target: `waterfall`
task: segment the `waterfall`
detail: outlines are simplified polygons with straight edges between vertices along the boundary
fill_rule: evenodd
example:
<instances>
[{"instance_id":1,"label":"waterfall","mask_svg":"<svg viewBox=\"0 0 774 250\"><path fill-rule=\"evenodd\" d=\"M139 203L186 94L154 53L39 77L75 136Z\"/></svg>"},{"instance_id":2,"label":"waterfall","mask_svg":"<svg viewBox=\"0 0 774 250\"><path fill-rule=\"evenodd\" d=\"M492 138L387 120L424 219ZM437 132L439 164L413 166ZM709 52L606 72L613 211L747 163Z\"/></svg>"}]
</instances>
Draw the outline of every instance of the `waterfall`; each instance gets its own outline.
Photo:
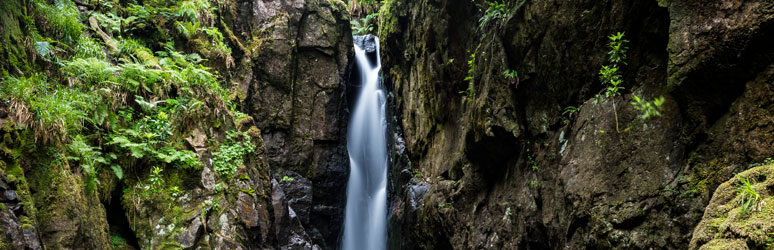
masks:
<instances>
[{"instance_id":1,"label":"waterfall","mask_svg":"<svg viewBox=\"0 0 774 250\"><path fill-rule=\"evenodd\" d=\"M369 60L365 51L356 45L355 50L357 64L361 77L361 91L358 95L348 127L347 144L350 160L350 175L347 188L347 201L345 214L342 250L378 250L386 248L387 206L386 198L387 186L387 148L386 141L385 94L380 86L379 75L381 65L379 55L379 47L378 38L374 37L376 48L376 60L373 65Z\"/></svg>"}]
</instances>

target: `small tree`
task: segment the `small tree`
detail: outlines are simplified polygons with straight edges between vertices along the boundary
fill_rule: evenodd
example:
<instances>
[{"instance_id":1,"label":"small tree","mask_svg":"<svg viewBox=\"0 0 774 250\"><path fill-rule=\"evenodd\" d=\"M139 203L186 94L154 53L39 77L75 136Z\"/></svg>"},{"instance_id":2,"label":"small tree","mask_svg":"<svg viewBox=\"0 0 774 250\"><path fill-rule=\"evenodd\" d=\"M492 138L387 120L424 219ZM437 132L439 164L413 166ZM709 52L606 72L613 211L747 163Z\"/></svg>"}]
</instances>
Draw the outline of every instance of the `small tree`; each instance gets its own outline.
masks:
<instances>
[{"instance_id":1,"label":"small tree","mask_svg":"<svg viewBox=\"0 0 774 250\"><path fill-rule=\"evenodd\" d=\"M625 88L619 85L623 82L621 74L619 70L619 65L625 65L626 53L628 49L625 44L630 41L623 39L624 33L620 32L609 36L609 40L608 47L610 48L609 55L609 65L603 65L599 72L599 77L602 84L607 86L605 96L613 100L613 106L616 124L616 131L620 133L618 118L614 98L620 95L620 90Z\"/></svg>"}]
</instances>

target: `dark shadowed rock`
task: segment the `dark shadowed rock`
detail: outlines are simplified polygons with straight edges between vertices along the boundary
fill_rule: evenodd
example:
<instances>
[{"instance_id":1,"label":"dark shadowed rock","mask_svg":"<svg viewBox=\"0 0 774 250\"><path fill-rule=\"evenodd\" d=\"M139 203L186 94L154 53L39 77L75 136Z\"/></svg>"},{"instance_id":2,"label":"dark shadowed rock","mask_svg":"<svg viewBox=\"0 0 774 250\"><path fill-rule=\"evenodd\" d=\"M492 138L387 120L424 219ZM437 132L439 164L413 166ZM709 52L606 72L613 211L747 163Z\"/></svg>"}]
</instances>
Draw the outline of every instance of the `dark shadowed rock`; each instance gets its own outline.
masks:
<instances>
[{"instance_id":1,"label":"dark shadowed rock","mask_svg":"<svg viewBox=\"0 0 774 250\"><path fill-rule=\"evenodd\" d=\"M294 211L300 221L304 224L308 224L310 219L311 206L312 200L312 182L300 175L291 171L287 171L284 176L292 177L292 180L280 181L279 183L287 199L288 204Z\"/></svg>"}]
</instances>

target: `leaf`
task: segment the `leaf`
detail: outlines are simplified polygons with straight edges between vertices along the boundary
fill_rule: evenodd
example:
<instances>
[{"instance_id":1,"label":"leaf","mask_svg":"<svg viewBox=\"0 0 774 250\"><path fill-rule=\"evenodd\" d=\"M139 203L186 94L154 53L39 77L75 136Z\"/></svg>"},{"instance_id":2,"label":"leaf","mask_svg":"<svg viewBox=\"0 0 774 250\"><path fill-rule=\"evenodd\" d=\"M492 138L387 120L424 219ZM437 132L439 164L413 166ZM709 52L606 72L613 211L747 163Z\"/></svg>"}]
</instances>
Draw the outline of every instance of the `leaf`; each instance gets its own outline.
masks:
<instances>
[{"instance_id":1,"label":"leaf","mask_svg":"<svg viewBox=\"0 0 774 250\"><path fill-rule=\"evenodd\" d=\"M38 54L39 54L44 57L46 57L50 52L50 43L49 43L45 41L39 41L35 43L35 48Z\"/></svg>"},{"instance_id":2,"label":"leaf","mask_svg":"<svg viewBox=\"0 0 774 250\"><path fill-rule=\"evenodd\" d=\"M122 168L118 165L112 165L111 168L118 179L121 180L123 179L123 173Z\"/></svg>"}]
</instances>

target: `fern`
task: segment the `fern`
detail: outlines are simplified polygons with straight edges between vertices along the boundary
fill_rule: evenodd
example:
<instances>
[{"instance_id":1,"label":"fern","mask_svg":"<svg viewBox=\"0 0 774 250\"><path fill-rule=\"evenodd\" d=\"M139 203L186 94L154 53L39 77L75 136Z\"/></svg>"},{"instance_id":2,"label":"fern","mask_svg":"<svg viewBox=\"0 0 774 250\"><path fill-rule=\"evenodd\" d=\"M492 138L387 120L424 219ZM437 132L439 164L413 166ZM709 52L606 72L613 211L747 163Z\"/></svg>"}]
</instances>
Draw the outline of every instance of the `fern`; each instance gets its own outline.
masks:
<instances>
[{"instance_id":1,"label":"fern","mask_svg":"<svg viewBox=\"0 0 774 250\"><path fill-rule=\"evenodd\" d=\"M87 192L92 192L99 182L96 177L96 174L100 167L100 166L109 164L109 161L102 157L102 153L100 147L93 147L88 144L81 135L74 136L72 142L68 144L68 148L73 156L66 157L68 160L77 161L82 169L84 174ZM123 173L120 167L111 167L116 175L119 179L123 178Z\"/></svg>"},{"instance_id":2,"label":"fern","mask_svg":"<svg viewBox=\"0 0 774 250\"><path fill-rule=\"evenodd\" d=\"M45 1L39 0L35 2L39 11L48 22L47 28L55 34L56 34L58 38L65 40L66 42L73 43L77 42L82 34L85 28L86 27L79 22L79 12L74 3L69 0L56 0L53 6L46 4Z\"/></svg>"},{"instance_id":3,"label":"fern","mask_svg":"<svg viewBox=\"0 0 774 250\"><path fill-rule=\"evenodd\" d=\"M199 31L200 27L200 23L195 21L191 22L186 20L187 21L179 22L181 21L176 22L176 25L177 31L187 39L190 39L196 36Z\"/></svg>"},{"instance_id":4,"label":"fern","mask_svg":"<svg viewBox=\"0 0 774 250\"><path fill-rule=\"evenodd\" d=\"M107 82L115 82L113 75L118 69L117 67L106 61L91 57L85 59L79 58L65 63L65 67L62 69L67 75L80 80L85 86L98 85L103 85Z\"/></svg>"}]
</instances>

